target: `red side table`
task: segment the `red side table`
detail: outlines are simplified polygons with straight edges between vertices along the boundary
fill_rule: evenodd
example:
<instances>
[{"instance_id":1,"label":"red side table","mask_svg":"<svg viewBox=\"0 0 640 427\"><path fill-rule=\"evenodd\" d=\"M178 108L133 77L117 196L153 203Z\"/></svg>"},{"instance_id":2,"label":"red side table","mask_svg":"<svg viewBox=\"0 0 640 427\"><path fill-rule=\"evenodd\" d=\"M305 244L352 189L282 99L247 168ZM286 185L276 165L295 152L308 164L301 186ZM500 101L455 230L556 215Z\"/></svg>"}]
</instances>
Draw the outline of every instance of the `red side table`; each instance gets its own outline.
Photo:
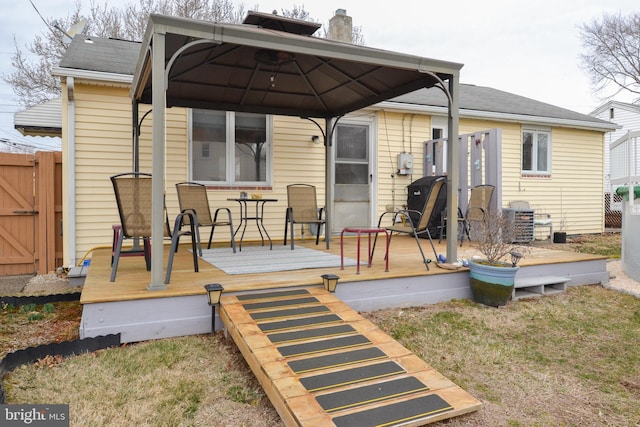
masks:
<instances>
[{"instance_id":1,"label":"red side table","mask_svg":"<svg viewBox=\"0 0 640 427\"><path fill-rule=\"evenodd\" d=\"M385 233L386 239L385 259L386 263L385 272L389 272L389 245L390 237L388 231L384 228L375 228L353 227L347 227L342 230L340 238L341 256L341 270L344 270L343 237L345 232L353 233L357 234L357 274L360 274L360 262L361 234L368 234L368 267L371 267L373 255L371 245L371 234Z\"/></svg>"}]
</instances>

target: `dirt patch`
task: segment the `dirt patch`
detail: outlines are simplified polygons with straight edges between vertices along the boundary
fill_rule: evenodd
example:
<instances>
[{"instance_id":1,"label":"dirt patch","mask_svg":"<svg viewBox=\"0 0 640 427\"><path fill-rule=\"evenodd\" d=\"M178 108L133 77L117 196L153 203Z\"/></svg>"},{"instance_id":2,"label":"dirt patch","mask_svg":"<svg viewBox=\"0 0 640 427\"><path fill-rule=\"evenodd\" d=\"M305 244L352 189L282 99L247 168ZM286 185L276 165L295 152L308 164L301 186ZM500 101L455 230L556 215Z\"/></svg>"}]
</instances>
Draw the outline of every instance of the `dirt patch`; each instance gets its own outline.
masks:
<instances>
[{"instance_id":1,"label":"dirt patch","mask_svg":"<svg viewBox=\"0 0 640 427\"><path fill-rule=\"evenodd\" d=\"M63 302L40 305L30 304L17 307L6 305L0 306L0 357L4 357L8 353L34 346L77 339L79 335L79 329L82 312L82 305L77 301L72 302Z\"/></svg>"},{"instance_id":2,"label":"dirt patch","mask_svg":"<svg viewBox=\"0 0 640 427\"><path fill-rule=\"evenodd\" d=\"M17 307L6 304L0 306L0 357L4 357L7 353L26 348L43 344L73 340L79 338L79 329L82 312L82 307L79 301L71 302L54 303L37 306L33 304ZM0 295L11 296L43 295L78 292L81 288L71 286L69 281L64 275L60 276L56 274L36 275L0 276Z\"/></svg>"}]
</instances>

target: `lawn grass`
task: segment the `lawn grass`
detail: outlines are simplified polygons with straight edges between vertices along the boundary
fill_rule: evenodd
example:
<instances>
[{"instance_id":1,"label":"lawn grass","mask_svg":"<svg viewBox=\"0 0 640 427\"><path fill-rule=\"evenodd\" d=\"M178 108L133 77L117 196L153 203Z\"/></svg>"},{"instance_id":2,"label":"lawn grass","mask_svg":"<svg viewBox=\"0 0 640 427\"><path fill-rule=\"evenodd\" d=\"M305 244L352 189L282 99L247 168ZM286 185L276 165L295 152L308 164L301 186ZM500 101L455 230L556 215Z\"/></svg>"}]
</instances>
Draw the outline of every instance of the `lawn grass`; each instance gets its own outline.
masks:
<instances>
[{"instance_id":1,"label":"lawn grass","mask_svg":"<svg viewBox=\"0 0 640 427\"><path fill-rule=\"evenodd\" d=\"M282 425L278 416L232 342L220 336L202 335L151 341L104 350L69 358L19 367L3 380L9 403L70 403L71 425L96 426L114 425L123 426L245 426L266 427Z\"/></svg>"},{"instance_id":2,"label":"lawn grass","mask_svg":"<svg viewBox=\"0 0 640 427\"><path fill-rule=\"evenodd\" d=\"M640 314L640 299L598 286L570 287L566 293L515 302L499 309L482 306L466 301L456 301L400 310L383 310L364 314L385 331L444 375L481 400L484 404L480 411L447 421L446 425L570 426L637 425L640 421ZM18 368L6 377L4 382L9 403L70 403L72 425L111 425L278 426L282 423L231 340L219 335L204 335L152 341L65 359Z\"/></svg>"},{"instance_id":3,"label":"lawn grass","mask_svg":"<svg viewBox=\"0 0 640 427\"><path fill-rule=\"evenodd\" d=\"M612 259L620 259L621 257L622 237L620 233L606 233L602 234L594 234L571 236L568 240L567 245L569 249L578 252L583 253L606 256Z\"/></svg>"},{"instance_id":4,"label":"lawn grass","mask_svg":"<svg viewBox=\"0 0 640 427\"><path fill-rule=\"evenodd\" d=\"M465 301L457 301L404 310L387 310L371 313L367 316L401 343L417 354L450 379L483 401L483 408L477 413L449 421L446 425L555 425L579 426L634 425L640 423L640 321L640 299L596 286L571 287L566 294L517 301L497 310Z\"/></svg>"}]
</instances>

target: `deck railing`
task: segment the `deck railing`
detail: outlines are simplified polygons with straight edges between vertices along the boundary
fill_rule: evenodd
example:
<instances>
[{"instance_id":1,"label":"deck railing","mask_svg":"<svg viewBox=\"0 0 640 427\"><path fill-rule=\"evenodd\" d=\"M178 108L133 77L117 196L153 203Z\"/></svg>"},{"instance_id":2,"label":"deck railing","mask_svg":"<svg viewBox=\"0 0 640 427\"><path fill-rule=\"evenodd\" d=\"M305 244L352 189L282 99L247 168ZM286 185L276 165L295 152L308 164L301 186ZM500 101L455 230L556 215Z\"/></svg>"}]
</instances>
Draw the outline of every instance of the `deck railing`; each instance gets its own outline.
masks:
<instances>
[{"instance_id":1,"label":"deck railing","mask_svg":"<svg viewBox=\"0 0 640 427\"><path fill-rule=\"evenodd\" d=\"M630 205L634 205L634 188L640 184L640 131L628 132L610 145L611 178L610 181L612 185L621 187L625 186L629 187L628 192ZM632 211L635 216L640 210L635 208Z\"/></svg>"},{"instance_id":2,"label":"deck railing","mask_svg":"<svg viewBox=\"0 0 640 427\"><path fill-rule=\"evenodd\" d=\"M635 185L640 183L640 130L633 132L629 132L611 144L610 150L611 172L611 183L617 185Z\"/></svg>"}]
</instances>

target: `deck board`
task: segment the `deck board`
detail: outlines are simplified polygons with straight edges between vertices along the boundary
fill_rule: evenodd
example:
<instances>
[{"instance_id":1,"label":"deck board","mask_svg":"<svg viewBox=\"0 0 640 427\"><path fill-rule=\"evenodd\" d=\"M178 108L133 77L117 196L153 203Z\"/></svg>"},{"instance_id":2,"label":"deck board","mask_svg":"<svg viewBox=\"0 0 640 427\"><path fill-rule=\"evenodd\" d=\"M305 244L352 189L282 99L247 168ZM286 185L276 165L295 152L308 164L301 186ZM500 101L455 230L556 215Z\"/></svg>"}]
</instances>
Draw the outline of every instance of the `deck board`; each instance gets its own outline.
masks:
<instances>
[{"instance_id":1,"label":"deck board","mask_svg":"<svg viewBox=\"0 0 640 427\"><path fill-rule=\"evenodd\" d=\"M144 269L144 261L142 257L125 257L121 258L115 283L110 282L110 249L95 249L91 255L91 264L85 281L80 303L94 303L204 294L204 285L210 283L221 283L227 292L250 291L302 286L317 285L321 284L321 274L339 274L341 283L409 277L438 275L455 273L455 271L440 268L432 263L429 272L425 268L413 237L399 235L394 236L390 251L390 271L385 273L384 250L377 250L371 267L362 266L360 274L356 274L356 267L307 269L281 272L237 275L229 275L201 260L198 273L193 272L192 256L183 245L176 254L170 282L165 290L147 290L152 275ZM521 261L520 265L553 264L597 259L602 257L559 250L535 248ZM295 244L318 250L340 255L340 241L333 241L328 251L323 243L316 246L312 240L297 243ZM356 240L351 237L345 237L345 256L355 258L356 248ZM470 258L478 253L466 242L464 246L458 249L459 258ZM421 241L423 249L428 255L432 252L428 241ZM439 253L446 253L445 243L439 244L435 241L436 249ZM165 251L165 266L168 255L166 246ZM274 240L274 245L283 244Z\"/></svg>"},{"instance_id":2,"label":"deck board","mask_svg":"<svg viewBox=\"0 0 640 427\"><path fill-rule=\"evenodd\" d=\"M446 378L333 295L318 287L308 288L308 294L300 294L282 299L274 293L270 299L260 295L260 309L248 296L223 295L220 311L228 332L240 350L286 425L305 426L327 425L346 426L370 425L372 419L380 418L384 414L386 425L422 425L477 410L481 405L479 401ZM271 311L272 305L264 303L273 301L273 306L292 306L297 299L309 305L309 296L315 297L316 304L326 306L339 320L329 326L322 324L308 324L288 329L288 334L299 334L293 343L284 344L269 338L283 333L262 332L261 325L272 321L251 318L246 309ZM309 315L302 313L293 315L288 320L295 320ZM332 327L335 333L323 334Z\"/></svg>"}]
</instances>

